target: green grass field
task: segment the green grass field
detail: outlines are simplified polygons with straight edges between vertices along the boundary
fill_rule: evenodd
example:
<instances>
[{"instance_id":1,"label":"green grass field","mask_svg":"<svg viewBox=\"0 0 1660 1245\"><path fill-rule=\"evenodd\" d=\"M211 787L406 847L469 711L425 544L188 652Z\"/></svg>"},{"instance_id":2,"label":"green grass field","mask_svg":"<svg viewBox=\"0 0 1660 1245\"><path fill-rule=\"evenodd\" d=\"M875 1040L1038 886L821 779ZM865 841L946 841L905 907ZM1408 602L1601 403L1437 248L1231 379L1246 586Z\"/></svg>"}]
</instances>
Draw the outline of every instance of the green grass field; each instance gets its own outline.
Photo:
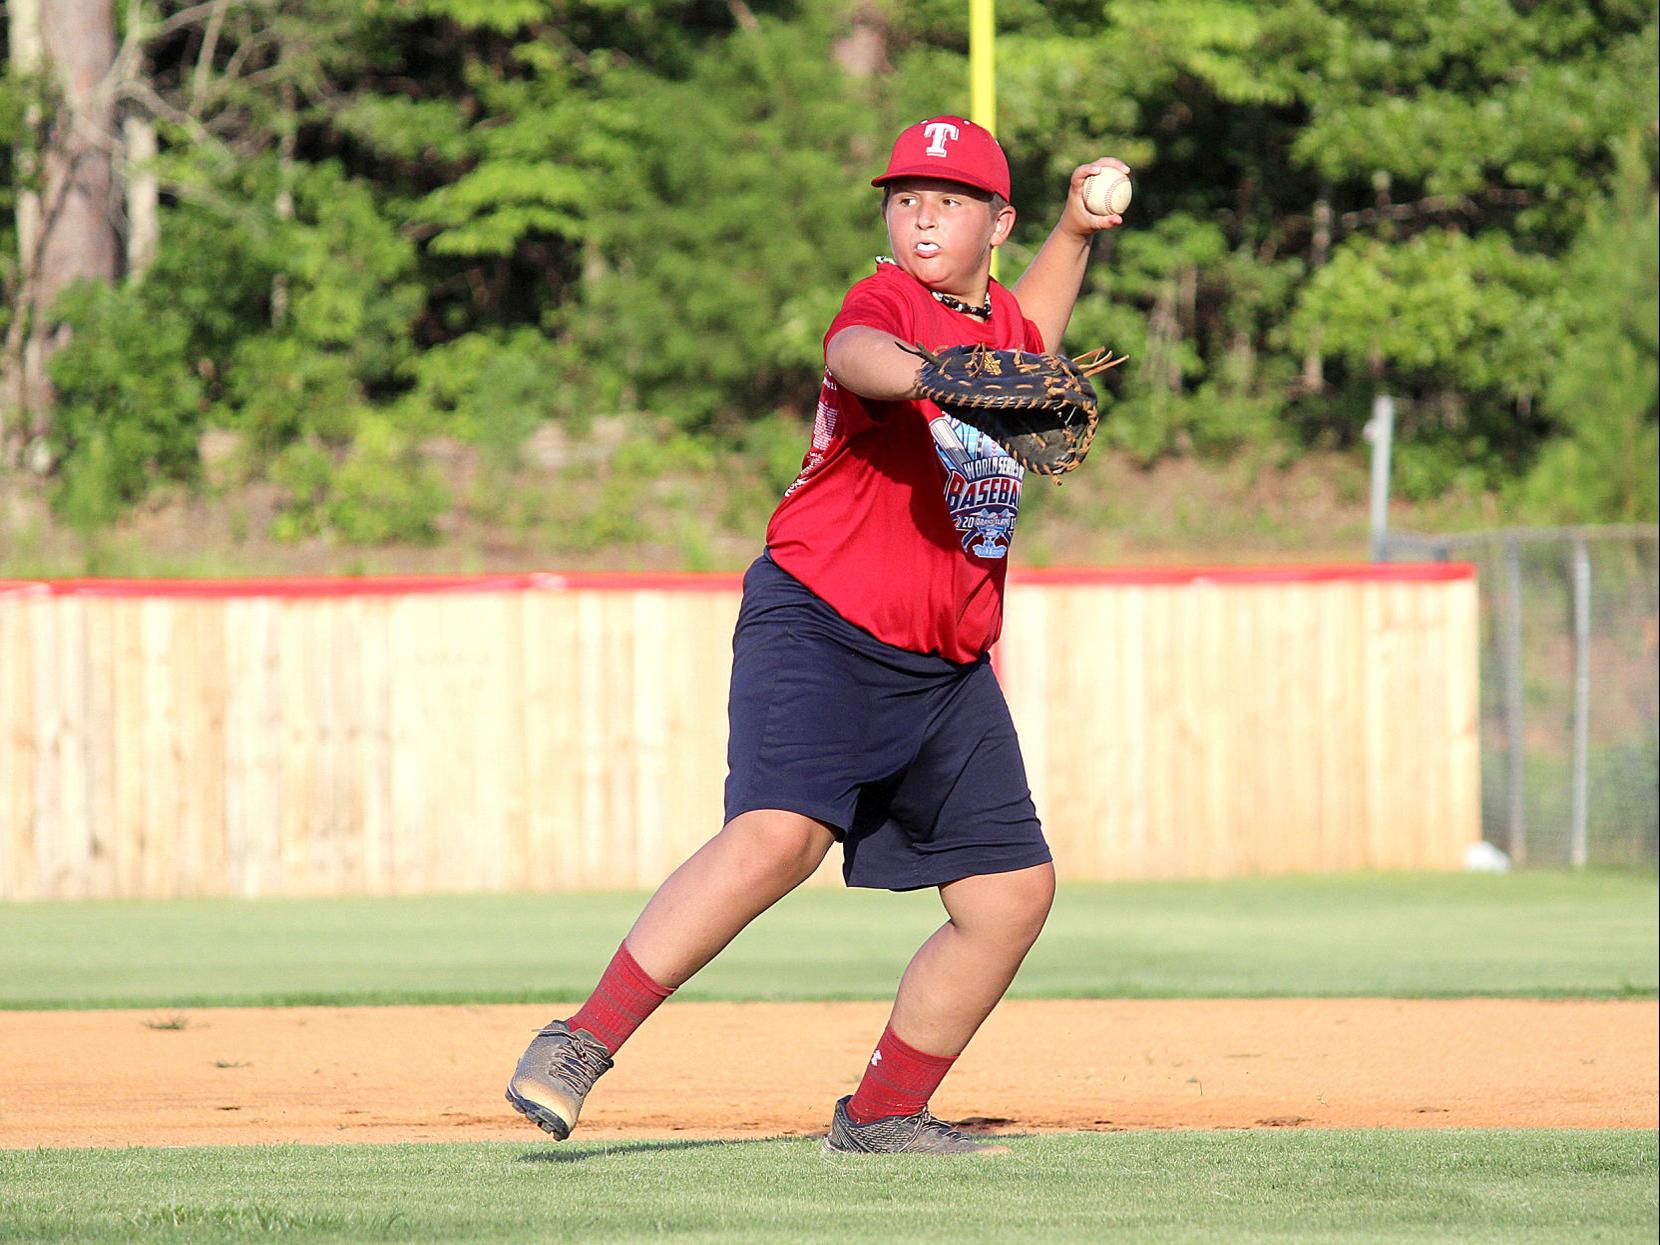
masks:
<instances>
[{"instance_id":1,"label":"green grass field","mask_svg":"<svg viewBox=\"0 0 1660 1245\"><path fill-rule=\"evenodd\" d=\"M992 1160L861 1160L822 1155L815 1140L460 1145L0 1150L0 1242L226 1242L273 1237L308 1245L347 1241L890 1242L1652 1241L1657 1228L1657 1137L1652 1131L1260 1131L1046 1134L1013 1139L1014 1155ZM1024 997L1469 996L1654 997L1660 970L1660 884L1653 873L1522 873L1503 876L1385 875L1065 886L1048 929L1013 990ZM644 900L632 895L0 905L0 1008L287 1003L555 1001L580 998ZM796 894L759 921L681 995L705 1000L888 997L911 950L942 918L933 896L816 891ZM0 1139L4 1138L4 1074L0 1071Z\"/></svg>"},{"instance_id":2,"label":"green grass field","mask_svg":"<svg viewBox=\"0 0 1660 1245\"><path fill-rule=\"evenodd\" d=\"M1463 996L1654 996L1660 976L1660 888L1654 873L1523 873L1507 875L1358 875L1200 882L1129 883L1062 887L1051 921L1011 992L1018 997ZM629 893L328 900L101 902L0 906L0 1008L181 1006L217 1004L568 1001L582 999L645 899ZM680 994L685 999L827 999L889 997L911 952L943 916L934 895L811 890L793 895L758 921Z\"/></svg>"},{"instance_id":3,"label":"green grass field","mask_svg":"<svg viewBox=\"0 0 1660 1245\"><path fill-rule=\"evenodd\" d=\"M514 1144L0 1152L0 1241L62 1242L379 1241L832 1242L1356 1241L1653 1241L1656 1227L1656 1135L1642 1131L1348 1132L1050 1134L1017 1139L1007 1158L982 1160L873 1160L823 1155L817 1141L570 1143L558 1148Z\"/></svg>"},{"instance_id":4,"label":"green grass field","mask_svg":"<svg viewBox=\"0 0 1660 1245\"><path fill-rule=\"evenodd\" d=\"M1468 1132L1160 1132L1022 1137L1004 1160L872 1160L823 1154L816 1140L538 1145L351 1145L217 1149L0 1151L0 1239L36 1242L210 1242L278 1237L301 1242L570 1240L712 1242L1279 1242L1654 1240L1655 1231L1655 1136L1650 1132Z\"/></svg>"}]
</instances>

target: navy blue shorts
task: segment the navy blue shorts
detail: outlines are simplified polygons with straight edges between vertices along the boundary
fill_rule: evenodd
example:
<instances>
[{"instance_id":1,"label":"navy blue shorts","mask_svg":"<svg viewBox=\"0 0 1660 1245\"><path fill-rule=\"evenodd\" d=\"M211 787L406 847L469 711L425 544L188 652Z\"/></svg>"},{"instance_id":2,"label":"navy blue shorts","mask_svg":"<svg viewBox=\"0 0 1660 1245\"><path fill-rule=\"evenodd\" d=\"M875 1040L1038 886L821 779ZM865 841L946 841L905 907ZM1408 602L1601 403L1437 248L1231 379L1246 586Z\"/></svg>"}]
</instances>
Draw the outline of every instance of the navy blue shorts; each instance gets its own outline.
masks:
<instances>
[{"instance_id":1,"label":"navy blue shorts","mask_svg":"<svg viewBox=\"0 0 1660 1245\"><path fill-rule=\"evenodd\" d=\"M988 660L965 665L893 647L844 619L764 554L748 569L734 642L725 819L753 810L778 808L815 818L837 831L844 848L844 878L849 886L907 890L1034 866L1052 860L1033 805L1013 722Z\"/></svg>"}]
</instances>

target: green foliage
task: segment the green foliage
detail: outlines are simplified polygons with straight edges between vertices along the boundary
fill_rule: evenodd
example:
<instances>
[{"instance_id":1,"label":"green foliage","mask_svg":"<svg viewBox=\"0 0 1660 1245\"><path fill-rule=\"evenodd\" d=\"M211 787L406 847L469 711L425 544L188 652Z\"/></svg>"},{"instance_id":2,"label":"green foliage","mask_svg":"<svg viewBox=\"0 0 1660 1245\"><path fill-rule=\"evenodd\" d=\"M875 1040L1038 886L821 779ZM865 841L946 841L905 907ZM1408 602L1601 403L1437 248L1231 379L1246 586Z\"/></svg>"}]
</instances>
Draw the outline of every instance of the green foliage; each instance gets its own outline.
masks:
<instances>
[{"instance_id":1,"label":"green foliage","mask_svg":"<svg viewBox=\"0 0 1660 1245\"><path fill-rule=\"evenodd\" d=\"M1653 4L1617 5L1603 17L1571 0L1527 6L1499 3L1445 5L1433 0L1394 0L1391 4L1322 4L1323 16L1301 27L1295 57L1307 72L1301 94L1311 110L1309 123L1296 140L1293 154L1334 181L1371 179L1377 174L1435 196L1482 195L1500 188L1526 188L1521 224L1529 228L1563 228L1580 216L1578 188L1591 170L1606 170L1609 141L1654 116L1655 32ZM1309 0L1293 0L1278 6L1288 18L1310 7Z\"/></svg>"},{"instance_id":2,"label":"green foliage","mask_svg":"<svg viewBox=\"0 0 1660 1245\"><path fill-rule=\"evenodd\" d=\"M270 455L311 434L327 444L341 444L349 438L353 427L354 406L363 396L346 355L319 351L298 338L277 334L256 334L238 343L231 357L218 416L225 423L245 433L258 453Z\"/></svg>"},{"instance_id":3,"label":"green foliage","mask_svg":"<svg viewBox=\"0 0 1660 1245\"><path fill-rule=\"evenodd\" d=\"M402 279L412 267L415 249L381 216L366 185L347 179L338 165L306 165L287 181L294 212L261 217L180 210L154 266L141 281L116 289L89 287L62 301L60 312L76 336L53 362L61 403L54 431L63 464L58 503L63 514L84 524L106 522L162 480L193 481L197 475L197 438L210 420L238 430L292 497L292 508L278 521L278 535L295 536L327 529L349 543L428 538L447 499L427 475L410 469L410 446L390 444L384 416L364 417L360 409L374 389L391 384L412 351L411 323L420 303L419 287ZM274 195L279 173L269 160L244 169L245 181Z\"/></svg>"},{"instance_id":4,"label":"green foliage","mask_svg":"<svg viewBox=\"0 0 1660 1245\"><path fill-rule=\"evenodd\" d=\"M878 6L688 0L251 0L225 9L214 61L199 64L209 7L171 0L130 10L159 108L162 250L145 278L62 304L75 341L58 359L58 508L84 525L107 522L159 484L199 487L194 441L211 424L242 434L248 471L275 479L293 500L279 528L349 540L429 538L445 501L416 465L420 439L447 436L483 449L487 472L515 471L525 439L551 421L578 435L598 416L647 417L666 439L754 455L759 470L730 492L728 510L748 523L793 473L820 375L822 335L844 291L886 246L870 179L898 128L925 113L968 109L964 10L958 0L886 0ZM998 7L1000 133L1010 154L1019 225L1001 260L1011 286L1047 234L1073 166L1112 153L1135 168L1136 198L1126 228L1099 241L1064 346L1078 351L1107 341L1133 358L1108 378L1108 441L1145 462L1173 454L1285 461L1310 448L1353 451L1373 392L1400 399L1397 488L1411 498L1493 494L1516 516L1585 521L1654 516L1656 103L1660 72L1655 0L1605 4L1332 0L1006 1ZM607 474L587 540L629 530L647 483ZM0 76L0 135L19 143L41 83ZM874 73L850 72L847 40L858 17L878 47ZM19 276L6 212L0 282L15 293ZM0 159L0 196L16 196L19 168ZM649 476L686 457L672 452L633 464Z\"/></svg>"},{"instance_id":5,"label":"green foliage","mask_svg":"<svg viewBox=\"0 0 1660 1245\"><path fill-rule=\"evenodd\" d=\"M1533 402L1543 390L1563 334L1554 301L1556 268L1541 256L1520 254L1503 235L1434 231L1394 245L1366 237L1346 241L1302 289L1283 335L1299 351L1317 350L1348 365L1352 374L1407 398L1398 423L1394 484L1401 495L1418 501L1456 490L1479 492L1503 481L1506 451L1515 452L1515 436L1506 432L1515 402Z\"/></svg>"},{"instance_id":6,"label":"green foliage","mask_svg":"<svg viewBox=\"0 0 1660 1245\"><path fill-rule=\"evenodd\" d=\"M53 436L55 454L62 462L56 501L67 519L89 528L109 521L126 505L143 497L159 480L187 481L195 477L203 392L186 356L191 327L183 315L131 291L84 282L66 291L60 302L61 313L74 332L73 340L52 359L51 374L60 394Z\"/></svg>"},{"instance_id":7,"label":"green foliage","mask_svg":"<svg viewBox=\"0 0 1660 1245\"><path fill-rule=\"evenodd\" d=\"M891 139L887 124L847 90L840 71L827 53L830 33L822 24L805 21L739 33L698 61L687 80L663 80L621 69L606 82L608 138L595 206L592 271L579 304L563 321L575 340L611 362L629 382L622 400L639 402L687 427L737 426L782 407L810 410L822 366L821 339L848 283L870 270L873 257L886 249L876 193L869 187L870 152Z\"/></svg>"},{"instance_id":8,"label":"green foliage","mask_svg":"<svg viewBox=\"0 0 1660 1245\"><path fill-rule=\"evenodd\" d=\"M559 420L581 429L592 412L581 402L582 383L588 374L586 364L567 343L553 342L536 329L521 328L503 333L472 333L429 349L414 357L407 368L414 385L393 410L402 424L418 432L448 434L482 447L490 466L506 470L519 465L521 443L544 421Z\"/></svg>"},{"instance_id":9,"label":"green foliage","mask_svg":"<svg viewBox=\"0 0 1660 1245\"><path fill-rule=\"evenodd\" d=\"M488 29L503 34L509 34L526 25L553 16L553 11L564 6L544 0L416 0L401 6L411 14L445 18L460 26Z\"/></svg>"},{"instance_id":10,"label":"green foliage","mask_svg":"<svg viewBox=\"0 0 1660 1245\"><path fill-rule=\"evenodd\" d=\"M288 503L275 528L275 534L287 540L326 534L346 544L377 544L393 541L429 544L437 538L437 521L449 504L449 494L435 472L422 462L414 442L383 416L362 411L353 430L348 449L337 455L315 440L294 441L276 458L271 477L288 491Z\"/></svg>"},{"instance_id":11,"label":"green foliage","mask_svg":"<svg viewBox=\"0 0 1660 1245\"><path fill-rule=\"evenodd\" d=\"M29 106L38 100L38 81L9 70L0 71L0 146L11 148L23 142L27 135L26 117Z\"/></svg>"},{"instance_id":12,"label":"green foliage","mask_svg":"<svg viewBox=\"0 0 1660 1245\"><path fill-rule=\"evenodd\" d=\"M346 354L364 385L392 376L409 351L410 321L421 305L421 289L410 279L416 255L412 243L381 213L369 185L349 178L339 166L330 163L307 166L290 186L296 203L295 219L278 221L269 243L279 271L289 279L287 320L278 326L312 347Z\"/></svg>"},{"instance_id":13,"label":"green foliage","mask_svg":"<svg viewBox=\"0 0 1660 1245\"><path fill-rule=\"evenodd\" d=\"M197 442L210 417L212 402L225 394L227 372L233 389L258 390L252 373L233 366L250 334L260 328L275 268L242 231L196 209L182 206L171 214L160 252L144 280L113 287L85 285L67 291L54 310L71 332L71 341L53 357L50 372L59 394L52 444L60 469L56 502L62 515L83 527L107 523L162 482L188 484L198 480ZM310 351L296 348L293 355L306 366L318 366Z\"/></svg>"},{"instance_id":14,"label":"green foliage","mask_svg":"<svg viewBox=\"0 0 1660 1245\"><path fill-rule=\"evenodd\" d=\"M1635 133L1620 145L1620 175L1612 194L1589 210L1589 225L1567 257L1562 295L1564 331L1556 348L1544 406L1565 433L1550 442L1519 489L1530 512L1554 521L1585 522L1610 519L1655 521L1660 515L1655 464L1660 455L1660 405L1657 401L1657 360L1660 356L1660 221L1655 193Z\"/></svg>"},{"instance_id":15,"label":"green foliage","mask_svg":"<svg viewBox=\"0 0 1660 1245\"><path fill-rule=\"evenodd\" d=\"M42 98L42 83L38 77L20 74L15 66L0 66L0 335L6 334L11 326L20 264L15 207L20 189L38 187L38 170L31 173L27 158L36 144L27 124L29 106ZM0 431L4 430L7 420L5 412L0 411Z\"/></svg>"},{"instance_id":16,"label":"green foliage","mask_svg":"<svg viewBox=\"0 0 1660 1245\"><path fill-rule=\"evenodd\" d=\"M1368 237L1347 241L1306 285L1287 327L1289 340L1301 350L1315 346L1358 367L1379 365L1395 376L1439 374L1467 391L1506 389L1518 396L1538 393L1551 360L1538 346L1558 336L1546 304L1553 269L1544 259L1518 254L1507 238L1490 234L1475 238L1457 232L1431 232L1392 246Z\"/></svg>"},{"instance_id":17,"label":"green foliage","mask_svg":"<svg viewBox=\"0 0 1660 1245\"><path fill-rule=\"evenodd\" d=\"M573 72L553 47L529 42L514 49L515 76L501 77L475 72L471 75L482 105L480 119L465 138L472 166L425 196L415 209L415 222L433 229L429 246L435 254L459 256L509 256L528 239L540 235L580 239L591 211L595 183L588 168L596 106L590 94L574 89Z\"/></svg>"}]
</instances>

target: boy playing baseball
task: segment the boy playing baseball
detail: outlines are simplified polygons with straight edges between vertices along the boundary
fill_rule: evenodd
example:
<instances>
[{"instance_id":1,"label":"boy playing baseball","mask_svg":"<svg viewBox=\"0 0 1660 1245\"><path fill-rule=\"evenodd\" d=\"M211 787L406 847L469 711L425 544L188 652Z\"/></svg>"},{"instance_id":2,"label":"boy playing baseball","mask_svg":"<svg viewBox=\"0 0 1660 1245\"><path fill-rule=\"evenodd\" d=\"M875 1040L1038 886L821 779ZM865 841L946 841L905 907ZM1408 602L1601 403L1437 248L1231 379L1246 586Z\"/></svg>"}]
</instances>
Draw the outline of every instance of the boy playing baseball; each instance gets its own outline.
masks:
<instances>
[{"instance_id":1,"label":"boy playing baseball","mask_svg":"<svg viewBox=\"0 0 1660 1245\"><path fill-rule=\"evenodd\" d=\"M568 1136L588 1092L636 1027L752 920L810 876L838 840L848 885L903 890L937 886L949 919L918 951L904 973L889 1020L855 1093L835 1104L826 1148L848 1152L999 1153L1007 1148L971 1140L927 1112L928 1098L1003 994L1044 923L1054 894L1054 866L1030 797L1018 741L987 655L1000 630L1007 555L1021 499L1022 469L999 444L915 396L920 358L900 347L983 343L998 349L1057 349L1081 286L1094 234L1122 223L1084 207L1084 178L1121 162L1102 158L1073 171L1063 215L1013 292L990 280L991 256L1015 224L1006 157L988 130L949 115L905 129L878 179L892 256L852 287L825 337L826 368L810 450L769 523L764 554L748 569L734 641L725 827L665 880L628 933L592 995L575 1014L542 1029L521 1058L506 1093L513 1106L558 1140Z\"/></svg>"}]
</instances>

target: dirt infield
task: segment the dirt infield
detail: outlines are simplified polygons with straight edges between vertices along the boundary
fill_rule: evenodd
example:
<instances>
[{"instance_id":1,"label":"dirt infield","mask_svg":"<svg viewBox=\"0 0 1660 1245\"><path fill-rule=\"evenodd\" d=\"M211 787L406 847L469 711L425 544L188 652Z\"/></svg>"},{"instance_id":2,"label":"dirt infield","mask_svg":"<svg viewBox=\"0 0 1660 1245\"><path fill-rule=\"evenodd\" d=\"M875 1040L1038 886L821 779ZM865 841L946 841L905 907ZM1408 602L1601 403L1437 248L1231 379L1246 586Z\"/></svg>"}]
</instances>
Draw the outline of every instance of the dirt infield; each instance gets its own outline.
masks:
<instances>
[{"instance_id":1,"label":"dirt infield","mask_svg":"<svg viewBox=\"0 0 1660 1245\"><path fill-rule=\"evenodd\" d=\"M1660 1007L1653 1001L1198 1000L1194 1001L1013 1001L1000 1008L937 1095L937 1112L1009 1130L1280 1127L1656 1127L1660 1119ZM0 1147L437 1141L540 1138L501 1101L502 1086L532 1029L563 1008L478 1006L0 1013ZM674 1004L638 1033L589 1105L581 1137L794 1135L823 1131L833 1098L850 1090L888 1009L881 1003Z\"/></svg>"}]
</instances>

